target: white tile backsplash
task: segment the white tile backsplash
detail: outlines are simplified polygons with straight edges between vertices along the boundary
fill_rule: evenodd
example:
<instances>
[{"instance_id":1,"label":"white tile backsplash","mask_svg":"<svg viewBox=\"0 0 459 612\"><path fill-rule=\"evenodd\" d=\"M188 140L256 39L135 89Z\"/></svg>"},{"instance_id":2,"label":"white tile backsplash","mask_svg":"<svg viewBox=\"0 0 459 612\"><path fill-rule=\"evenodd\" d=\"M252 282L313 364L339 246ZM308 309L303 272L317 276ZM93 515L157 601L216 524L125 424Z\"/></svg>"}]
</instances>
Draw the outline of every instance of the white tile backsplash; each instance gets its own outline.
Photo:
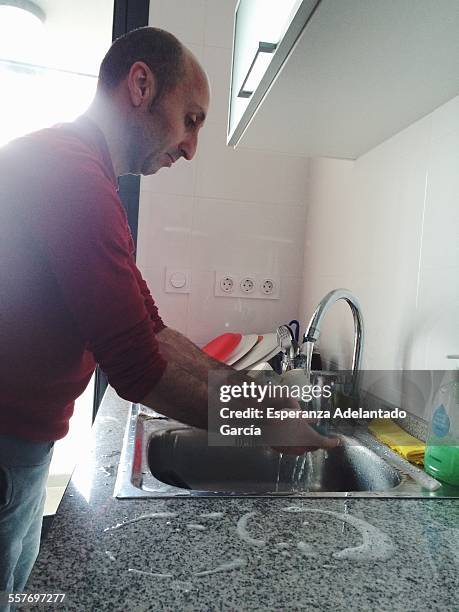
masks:
<instances>
[{"instance_id":1,"label":"white tile backsplash","mask_svg":"<svg viewBox=\"0 0 459 612\"><path fill-rule=\"evenodd\" d=\"M196 205L192 237L192 262L194 267L201 269L225 269L244 272L264 272L277 275L287 274L301 277L303 268L302 246L305 218L305 207L295 206L283 206L280 211L279 206L250 202L241 202L208 198L199 198Z\"/></svg>"},{"instance_id":2,"label":"white tile backsplash","mask_svg":"<svg viewBox=\"0 0 459 612\"><path fill-rule=\"evenodd\" d=\"M242 149L235 150L226 146L226 126L222 124L213 124L209 122L208 129L203 130L200 159L198 165L196 191L198 196L245 201L253 201L277 204L297 204L304 203L305 191L308 175L308 165L305 159L272 154L256 150Z\"/></svg>"},{"instance_id":3,"label":"white tile backsplash","mask_svg":"<svg viewBox=\"0 0 459 612\"><path fill-rule=\"evenodd\" d=\"M226 126L228 114L229 100L229 86L231 75L231 49L218 47L205 47L202 61L202 65L206 72L211 86L211 101L207 117L207 122L212 122L217 123L221 126Z\"/></svg>"},{"instance_id":4,"label":"white tile backsplash","mask_svg":"<svg viewBox=\"0 0 459 612\"><path fill-rule=\"evenodd\" d=\"M191 252L191 232L194 203L193 197L161 194L156 194L142 190L140 199L141 221L139 225L139 252L143 252L142 257L145 253L156 254L160 262L167 262L168 267L180 267L190 260ZM146 267L152 264L151 258L141 262Z\"/></svg>"},{"instance_id":5,"label":"white tile backsplash","mask_svg":"<svg viewBox=\"0 0 459 612\"><path fill-rule=\"evenodd\" d=\"M181 195L186 196L194 193L194 188L196 180L197 156L193 160L188 161L183 158L179 160L170 168L166 167L159 170L157 174L145 177L141 177L141 183L142 189L154 193Z\"/></svg>"},{"instance_id":6,"label":"white tile backsplash","mask_svg":"<svg viewBox=\"0 0 459 612\"><path fill-rule=\"evenodd\" d=\"M435 269L439 267L457 267L459 263L459 126L453 131L448 131L432 139L431 155L427 180L427 186L425 215L423 231L422 264L423 268ZM459 288L459 279L456 284ZM459 106L457 112L459 116Z\"/></svg>"}]
</instances>

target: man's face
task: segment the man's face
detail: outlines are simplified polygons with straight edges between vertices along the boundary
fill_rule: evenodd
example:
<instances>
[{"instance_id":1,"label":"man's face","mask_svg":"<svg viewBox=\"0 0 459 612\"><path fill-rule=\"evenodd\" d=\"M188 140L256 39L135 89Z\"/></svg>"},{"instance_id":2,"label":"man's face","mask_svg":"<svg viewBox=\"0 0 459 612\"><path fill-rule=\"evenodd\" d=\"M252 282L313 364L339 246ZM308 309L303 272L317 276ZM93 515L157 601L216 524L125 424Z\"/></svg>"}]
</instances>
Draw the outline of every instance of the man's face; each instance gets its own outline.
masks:
<instances>
[{"instance_id":1,"label":"man's face","mask_svg":"<svg viewBox=\"0 0 459 612\"><path fill-rule=\"evenodd\" d=\"M130 171L146 175L155 174L161 167L169 167L181 157L191 161L196 151L199 131L206 116L209 103L209 91L206 77L199 68L191 60L187 59L186 77L182 79L174 89L161 97L158 101L154 101L150 108L143 109L137 125L138 131L132 143L131 157L131 165L136 167Z\"/></svg>"}]
</instances>

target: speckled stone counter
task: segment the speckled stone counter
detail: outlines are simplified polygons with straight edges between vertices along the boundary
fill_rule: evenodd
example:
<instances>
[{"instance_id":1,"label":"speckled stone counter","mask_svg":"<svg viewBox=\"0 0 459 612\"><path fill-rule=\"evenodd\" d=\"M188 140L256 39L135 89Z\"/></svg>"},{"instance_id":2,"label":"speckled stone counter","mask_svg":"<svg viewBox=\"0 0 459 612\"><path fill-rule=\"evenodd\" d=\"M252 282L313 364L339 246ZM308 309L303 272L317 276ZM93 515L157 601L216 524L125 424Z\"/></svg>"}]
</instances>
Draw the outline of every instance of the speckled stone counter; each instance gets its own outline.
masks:
<instances>
[{"instance_id":1,"label":"speckled stone counter","mask_svg":"<svg viewBox=\"0 0 459 612\"><path fill-rule=\"evenodd\" d=\"M82 441L82 457L63 499L27 586L29 593L66 593L66 600L53 609L92 612L176 610L347 610L405 612L426 610L459 611L459 504L458 500L322 499L217 499L117 500L112 496L129 405L109 389L99 412L91 440Z\"/></svg>"}]
</instances>

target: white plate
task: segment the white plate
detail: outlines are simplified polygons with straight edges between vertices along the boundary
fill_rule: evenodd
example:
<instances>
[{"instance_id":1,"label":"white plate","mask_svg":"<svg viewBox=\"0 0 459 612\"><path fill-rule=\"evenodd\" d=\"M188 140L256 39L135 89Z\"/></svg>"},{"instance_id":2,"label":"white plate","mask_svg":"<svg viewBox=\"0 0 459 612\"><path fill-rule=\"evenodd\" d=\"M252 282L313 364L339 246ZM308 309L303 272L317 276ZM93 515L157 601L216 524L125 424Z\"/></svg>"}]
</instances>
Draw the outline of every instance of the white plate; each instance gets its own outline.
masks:
<instances>
[{"instance_id":1,"label":"white plate","mask_svg":"<svg viewBox=\"0 0 459 612\"><path fill-rule=\"evenodd\" d=\"M273 369L270 365L270 364L265 361L261 361L255 365L251 366L250 370L246 373L250 376L254 378L258 376L263 372L269 371L273 371Z\"/></svg>"},{"instance_id":2,"label":"white plate","mask_svg":"<svg viewBox=\"0 0 459 612\"><path fill-rule=\"evenodd\" d=\"M258 334L249 334L247 335L243 335L238 345L230 354L225 360L225 364L231 365L246 355L254 346L258 340Z\"/></svg>"},{"instance_id":3,"label":"white plate","mask_svg":"<svg viewBox=\"0 0 459 612\"><path fill-rule=\"evenodd\" d=\"M275 356L282 350L281 347L277 346L272 352L265 356L262 360L258 361L253 364L250 365L250 369L257 369L257 368L261 363L266 362L267 362Z\"/></svg>"},{"instance_id":4,"label":"white plate","mask_svg":"<svg viewBox=\"0 0 459 612\"><path fill-rule=\"evenodd\" d=\"M236 370L248 369L261 361L266 361L278 353L281 349L279 346L276 333L269 333L262 336L262 340L255 345L249 353L248 353L241 359L234 364Z\"/></svg>"}]
</instances>

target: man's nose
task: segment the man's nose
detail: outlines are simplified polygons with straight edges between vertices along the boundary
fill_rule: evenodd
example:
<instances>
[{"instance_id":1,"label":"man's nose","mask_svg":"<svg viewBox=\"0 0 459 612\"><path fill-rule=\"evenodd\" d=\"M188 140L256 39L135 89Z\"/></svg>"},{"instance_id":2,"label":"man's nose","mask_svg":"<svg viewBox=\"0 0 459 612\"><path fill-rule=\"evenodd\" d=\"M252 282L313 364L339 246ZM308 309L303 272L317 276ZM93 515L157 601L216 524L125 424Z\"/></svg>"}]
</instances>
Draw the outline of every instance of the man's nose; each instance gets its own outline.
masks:
<instances>
[{"instance_id":1,"label":"man's nose","mask_svg":"<svg viewBox=\"0 0 459 612\"><path fill-rule=\"evenodd\" d=\"M181 148L181 153L184 158L189 161L193 159L197 149L198 140L198 136L196 132L191 133L182 143Z\"/></svg>"}]
</instances>

